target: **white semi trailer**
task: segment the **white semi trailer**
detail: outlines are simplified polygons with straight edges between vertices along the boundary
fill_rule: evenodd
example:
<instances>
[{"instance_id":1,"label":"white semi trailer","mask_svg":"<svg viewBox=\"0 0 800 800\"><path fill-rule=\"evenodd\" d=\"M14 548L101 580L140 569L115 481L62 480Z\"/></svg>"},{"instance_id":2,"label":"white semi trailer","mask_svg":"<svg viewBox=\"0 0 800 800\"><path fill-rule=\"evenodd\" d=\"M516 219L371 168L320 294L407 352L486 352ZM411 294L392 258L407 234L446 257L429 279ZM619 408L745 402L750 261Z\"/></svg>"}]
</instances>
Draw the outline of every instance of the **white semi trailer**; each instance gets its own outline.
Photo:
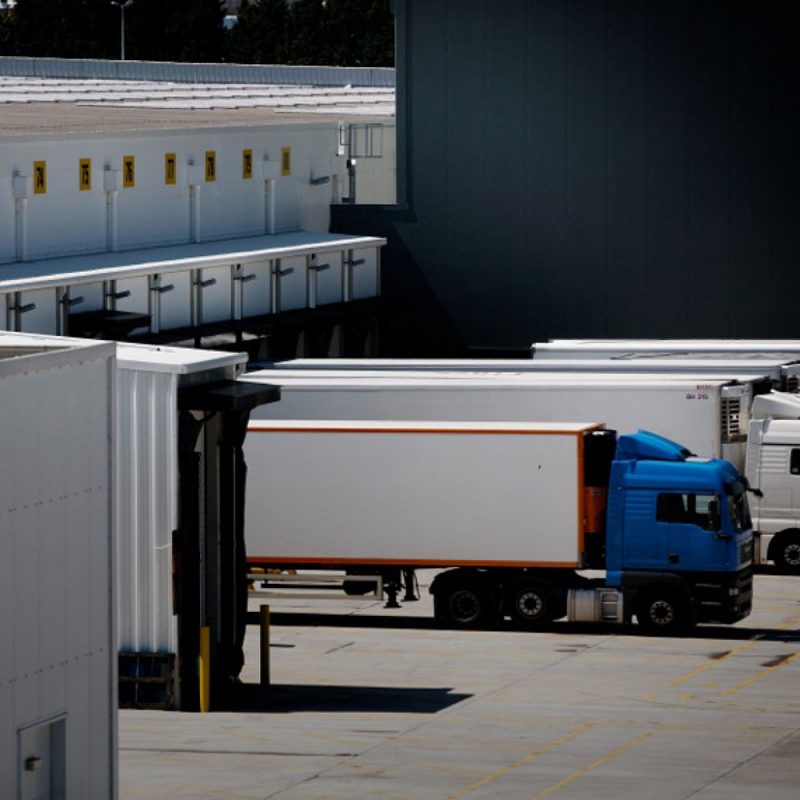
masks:
<instances>
[{"instance_id":1,"label":"white semi trailer","mask_svg":"<svg viewBox=\"0 0 800 800\"><path fill-rule=\"evenodd\" d=\"M310 372L319 371L356 374L360 371L401 373L410 372L468 372L500 374L551 372L578 373L640 373L653 375L668 374L686 374L729 378L736 377L768 378L776 390L794 392L800 390L800 354L762 358L744 358L712 354L689 357L664 354L650 355L638 354L631 357L540 359L338 359L300 359L264 364L261 368Z\"/></svg>"},{"instance_id":2,"label":"white semi trailer","mask_svg":"<svg viewBox=\"0 0 800 800\"><path fill-rule=\"evenodd\" d=\"M772 358L795 359L800 358L800 340L732 339L555 339L542 343L533 343L531 347L532 357L536 359L553 358L603 358L634 354L675 354L691 358L711 354L720 357L759 358Z\"/></svg>"},{"instance_id":3,"label":"white semi trailer","mask_svg":"<svg viewBox=\"0 0 800 800\"><path fill-rule=\"evenodd\" d=\"M800 396L772 391L760 380L729 381L698 376L543 373L487 376L428 373L372 374L323 373L268 369L248 374L248 380L261 380L281 386L282 402L255 410L254 419L419 419L548 421L599 418L618 430L651 429L682 443L700 455L726 458L736 465L764 495L752 500L756 547L755 564L771 561L786 571L800 572Z\"/></svg>"}]
</instances>

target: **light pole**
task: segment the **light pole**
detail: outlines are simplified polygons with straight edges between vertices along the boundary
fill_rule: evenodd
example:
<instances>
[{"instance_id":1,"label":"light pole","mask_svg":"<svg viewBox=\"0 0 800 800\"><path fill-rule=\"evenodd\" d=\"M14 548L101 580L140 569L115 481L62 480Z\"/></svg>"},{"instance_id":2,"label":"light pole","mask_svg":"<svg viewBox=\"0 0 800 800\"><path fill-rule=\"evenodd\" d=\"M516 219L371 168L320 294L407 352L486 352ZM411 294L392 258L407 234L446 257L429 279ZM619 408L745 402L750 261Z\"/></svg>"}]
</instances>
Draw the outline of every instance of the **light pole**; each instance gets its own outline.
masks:
<instances>
[{"instance_id":1,"label":"light pole","mask_svg":"<svg viewBox=\"0 0 800 800\"><path fill-rule=\"evenodd\" d=\"M125 9L129 7L133 4L133 0L111 0L111 5L119 8L121 16L121 40L120 49L121 53L120 60L125 61Z\"/></svg>"}]
</instances>

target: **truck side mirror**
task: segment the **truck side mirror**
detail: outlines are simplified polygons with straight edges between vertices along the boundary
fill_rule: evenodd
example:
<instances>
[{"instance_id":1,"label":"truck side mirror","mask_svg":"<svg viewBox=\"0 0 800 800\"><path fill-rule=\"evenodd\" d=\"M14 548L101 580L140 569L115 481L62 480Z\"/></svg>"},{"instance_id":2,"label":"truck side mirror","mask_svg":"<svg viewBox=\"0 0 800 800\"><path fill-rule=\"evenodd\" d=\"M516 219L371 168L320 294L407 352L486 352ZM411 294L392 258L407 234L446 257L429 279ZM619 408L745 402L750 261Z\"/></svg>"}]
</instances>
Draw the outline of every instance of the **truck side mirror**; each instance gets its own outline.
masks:
<instances>
[{"instance_id":1,"label":"truck side mirror","mask_svg":"<svg viewBox=\"0 0 800 800\"><path fill-rule=\"evenodd\" d=\"M711 500L708 505L708 510L709 526L710 530L715 531L720 530L721 524L720 506L718 500Z\"/></svg>"}]
</instances>

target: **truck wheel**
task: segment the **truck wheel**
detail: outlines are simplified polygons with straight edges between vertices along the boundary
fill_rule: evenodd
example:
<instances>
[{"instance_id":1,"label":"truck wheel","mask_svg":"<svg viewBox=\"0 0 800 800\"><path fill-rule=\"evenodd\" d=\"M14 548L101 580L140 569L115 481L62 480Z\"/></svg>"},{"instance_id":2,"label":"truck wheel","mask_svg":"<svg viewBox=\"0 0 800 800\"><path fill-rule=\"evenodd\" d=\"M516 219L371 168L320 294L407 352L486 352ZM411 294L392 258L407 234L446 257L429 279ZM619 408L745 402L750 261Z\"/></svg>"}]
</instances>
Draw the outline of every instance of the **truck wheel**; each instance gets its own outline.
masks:
<instances>
[{"instance_id":1,"label":"truck wheel","mask_svg":"<svg viewBox=\"0 0 800 800\"><path fill-rule=\"evenodd\" d=\"M635 614L639 625L649 634L670 635L685 631L693 627L695 621L687 602L680 598L675 592L665 589L649 590L637 601Z\"/></svg>"},{"instance_id":2,"label":"truck wheel","mask_svg":"<svg viewBox=\"0 0 800 800\"><path fill-rule=\"evenodd\" d=\"M487 626L492 620L494 612L494 605L489 589L478 580L467 580L463 581L453 581L441 588L434 597L435 618L437 622L444 627L458 628L477 628Z\"/></svg>"},{"instance_id":3,"label":"truck wheel","mask_svg":"<svg viewBox=\"0 0 800 800\"><path fill-rule=\"evenodd\" d=\"M512 584L509 588L506 598L506 609L512 620L518 626L531 629L543 626L560 616L557 609L557 602L554 593L549 586L539 581L525 580Z\"/></svg>"},{"instance_id":4,"label":"truck wheel","mask_svg":"<svg viewBox=\"0 0 800 800\"><path fill-rule=\"evenodd\" d=\"M782 539L775 551L774 559L777 567L787 572L794 573L800 573L800 535L792 534Z\"/></svg>"}]
</instances>

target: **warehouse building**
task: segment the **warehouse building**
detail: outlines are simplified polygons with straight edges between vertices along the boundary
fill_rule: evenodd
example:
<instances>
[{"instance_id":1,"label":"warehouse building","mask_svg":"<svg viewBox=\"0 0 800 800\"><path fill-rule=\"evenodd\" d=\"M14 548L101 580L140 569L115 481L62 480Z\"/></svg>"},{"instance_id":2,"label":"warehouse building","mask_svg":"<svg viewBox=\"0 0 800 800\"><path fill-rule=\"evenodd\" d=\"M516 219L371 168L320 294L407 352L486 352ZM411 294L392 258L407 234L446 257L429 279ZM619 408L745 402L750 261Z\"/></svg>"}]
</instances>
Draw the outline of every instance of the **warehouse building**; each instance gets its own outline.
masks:
<instances>
[{"instance_id":1,"label":"warehouse building","mask_svg":"<svg viewBox=\"0 0 800 800\"><path fill-rule=\"evenodd\" d=\"M398 205L388 208L334 208L334 230L386 237L383 290L386 297L413 299L387 345L387 354L459 354L469 347L523 352L531 342L554 337L790 337L796 334L793 301L798 289L800 186L797 30L796 2L744 3L595 0L591 2L509 0L490 4L468 0L396 0L398 105Z\"/></svg>"},{"instance_id":2,"label":"warehouse building","mask_svg":"<svg viewBox=\"0 0 800 800\"><path fill-rule=\"evenodd\" d=\"M170 65L1 59L0 76L0 327L15 331L202 344L207 337L263 355L297 351L360 350L374 345L380 294L380 238L328 234L331 203L394 198L393 118L393 70L237 68L220 65Z\"/></svg>"},{"instance_id":3,"label":"warehouse building","mask_svg":"<svg viewBox=\"0 0 800 800\"><path fill-rule=\"evenodd\" d=\"M4 455L0 473L0 765L0 785L4 798L78 797L99 800L116 797L117 741L114 555L114 442L113 411L115 346L109 343L43 348L32 343L20 346L5 342L0 345L0 396L4 413L0 428L0 449Z\"/></svg>"}]
</instances>

